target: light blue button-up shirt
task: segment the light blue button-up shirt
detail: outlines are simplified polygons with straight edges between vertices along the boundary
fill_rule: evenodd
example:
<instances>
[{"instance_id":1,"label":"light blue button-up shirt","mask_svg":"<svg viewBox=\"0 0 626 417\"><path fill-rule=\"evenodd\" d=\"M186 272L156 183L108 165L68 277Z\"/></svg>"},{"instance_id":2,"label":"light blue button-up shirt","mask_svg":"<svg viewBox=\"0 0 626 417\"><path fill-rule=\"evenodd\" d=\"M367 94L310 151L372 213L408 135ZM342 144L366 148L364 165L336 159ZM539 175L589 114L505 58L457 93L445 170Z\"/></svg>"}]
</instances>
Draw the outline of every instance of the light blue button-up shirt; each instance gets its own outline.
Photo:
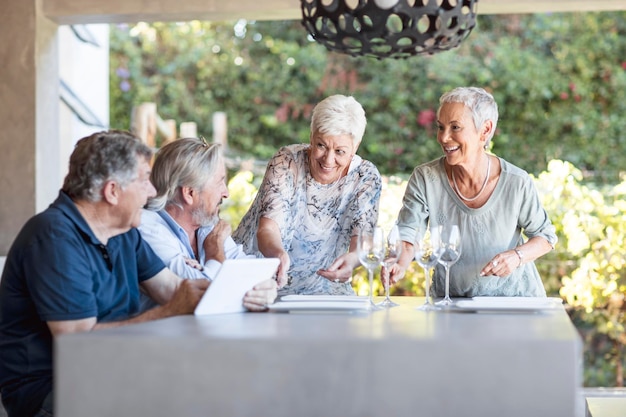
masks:
<instances>
[{"instance_id":1,"label":"light blue button-up shirt","mask_svg":"<svg viewBox=\"0 0 626 417\"><path fill-rule=\"evenodd\" d=\"M217 274L222 264L214 259L206 259L203 244L206 237L212 230L214 226L201 227L197 232L197 242L199 259L196 259L186 232L165 210L157 212L143 209L139 230L143 239L150 245L153 250L174 273L185 279L207 279L212 280ZM254 255L248 255L243 251L242 246L235 243L230 236L224 241L225 258L230 259L254 258ZM145 311L157 305L148 296L142 293L141 298L141 311ZM204 267L202 271L187 264L186 259L195 259Z\"/></svg>"},{"instance_id":2,"label":"light blue button-up shirt","mask_svg":"<svg viewBox=\"0 0 626 417\"><path fill-rule=\"evenodd\" d=\"M213 259L206 259L203 244L206 237L212 230L214 226L201 227L197 232L197 242L199 258L197 260L203 267L202 271L187 264L185 259L195 259L194 251L193 251L187 234L183 228L164 210L158 212L143 210L139 230L143 238L168 267L172 271L183 278L190 279L213 279L221 266L221 263ZM230 236L224 242L225 257L229 259L254 258L255 256L244 253L242 246L235 243Z\"/></svg>"}]
</instances>

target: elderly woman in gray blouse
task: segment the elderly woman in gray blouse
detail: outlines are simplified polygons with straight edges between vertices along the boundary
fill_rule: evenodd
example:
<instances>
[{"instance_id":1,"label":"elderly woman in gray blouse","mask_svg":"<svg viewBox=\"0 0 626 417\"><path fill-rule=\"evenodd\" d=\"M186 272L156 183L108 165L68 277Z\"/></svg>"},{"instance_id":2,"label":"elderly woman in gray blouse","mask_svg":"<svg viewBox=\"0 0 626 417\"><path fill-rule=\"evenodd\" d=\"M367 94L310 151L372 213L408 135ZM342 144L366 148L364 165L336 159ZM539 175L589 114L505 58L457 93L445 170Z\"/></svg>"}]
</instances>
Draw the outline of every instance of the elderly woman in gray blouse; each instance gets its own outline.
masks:
<instances>
[{"instance_id":1,"label":"elderly woman in gray blouse","mask_svg":"<svg viewBox=\"0 0 626 417\"><path fill-rule=\"evenodd\" d=\"M555 229L541 204L532 180L526 172L503 159L485 152L495 132L498 116L497 104L491 94L480 88L462 86L442 95L437 115L437 139L445 156L415 168L407 186L398 218L398 224L405 249L398 264L390 271L392 283L401 278L413 257L413 244L417 231L447 223L460 225L462 253L460 259L450 269L450 295L454 297L491 296L546 296L545 289L533 261L549 252L557 242ZM433 278L433 292L439 296L443 296L445 272L442 266L437 266Z\"/></svg>"}]
</instances>

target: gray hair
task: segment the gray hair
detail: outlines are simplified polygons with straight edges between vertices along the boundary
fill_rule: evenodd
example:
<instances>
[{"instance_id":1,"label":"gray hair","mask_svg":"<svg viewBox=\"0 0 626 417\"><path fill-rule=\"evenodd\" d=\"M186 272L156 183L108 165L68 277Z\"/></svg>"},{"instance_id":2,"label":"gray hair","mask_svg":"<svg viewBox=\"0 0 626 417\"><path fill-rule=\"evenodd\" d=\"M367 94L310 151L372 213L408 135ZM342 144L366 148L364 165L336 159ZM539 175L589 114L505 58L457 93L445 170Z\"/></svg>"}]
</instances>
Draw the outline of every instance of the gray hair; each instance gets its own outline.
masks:
<instances>
[{"instance_id":1,"label":"gray hair","mask_svg":"<svg viewBox=\"0 0 626 417\"><path fill-rule=\"evenodd\" d=\"M332 135L340 135L347 134L351 136L355 147L358 147L363 137L367 121L366 122L365 112L361 104L357 102L355 98L351 96L337 95L331 95L317 104L313 110L310 128L312 136L316 132Z\"/></svg>"},{"instance_id":2,"label":"gray hair","mask_svg":"<svg viewBox=\"0 0 626 417\"><path fill-rule=\"evenodd\" d=\"M62 190L68 194L72 199L79 199L94 202L100 201L102 197L102 188L106 182L112 180L124 187L137 178L138 161L141 156L149 161L152 156L152 149L130 132L118 130L110 130L96 133L81 139L77 142L69 160L69 171L64 180Z\"/></svg>"},{"instance_id":3,"label":"gray hair","mask_svg":"<svg viewBox=\"0 0 626 417\"><path fill-rule=\"evenodd\" d=\"M207 144L204 139L192 138L181 138L164 146L157 152L151 172L151 181L156 190L156 196L148 201L146 208L150 210L159 211L171 204L182 207L179 197L178 188L186 186L196 189L202 189L215 173L222 156L220 144Z\"/></svg>"},{"instance_id":4,"label":"gray hair","mask_svg":"<svg viewBox=\"0 0 626 417\"><path fill-rule=\"evenodd\" d=\"M495 132L498 120L498 107L493 96L482 88L474 87L458 87L449 92L443 94L440 98L440 106L437 112L437 117L444 103L463 103L471 112L474 124L476 129L480 129L486 121L491 120L493 124L492 130L485 144L485 148L487 148Z\"/></svg>"}]
</instances>

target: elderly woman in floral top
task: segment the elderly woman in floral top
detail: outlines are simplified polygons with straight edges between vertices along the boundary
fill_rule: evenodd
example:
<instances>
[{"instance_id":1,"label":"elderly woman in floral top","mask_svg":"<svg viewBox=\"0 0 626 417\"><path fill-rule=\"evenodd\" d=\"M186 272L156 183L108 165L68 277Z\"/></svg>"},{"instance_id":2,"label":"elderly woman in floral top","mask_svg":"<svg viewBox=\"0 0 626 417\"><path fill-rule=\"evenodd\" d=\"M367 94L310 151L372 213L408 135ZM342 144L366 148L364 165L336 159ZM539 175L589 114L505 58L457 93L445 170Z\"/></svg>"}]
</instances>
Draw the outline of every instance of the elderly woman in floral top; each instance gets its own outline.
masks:
<instances>
[{"instance_id":1,"label":"elderly woman in floral top","mask_svg":"<svg viewBox=\"0 0 626 417\"><path fill-rule=\"evenodd\" d=\"M359 231L373 229L378 217L378 204L381 191L381 177L376 167L356 154L366 126L365 112L360 104L352 97L333 95L318 103L312 114L310 144L300 144L283 147L270 161L256 199L233 235L234 240L243 245L246 252L260 254L266 257L278 257L281 261L278 273L279 294L354 294L351 285L352 270L359 265L356 249Z\"/></svg>"}]
</instances>

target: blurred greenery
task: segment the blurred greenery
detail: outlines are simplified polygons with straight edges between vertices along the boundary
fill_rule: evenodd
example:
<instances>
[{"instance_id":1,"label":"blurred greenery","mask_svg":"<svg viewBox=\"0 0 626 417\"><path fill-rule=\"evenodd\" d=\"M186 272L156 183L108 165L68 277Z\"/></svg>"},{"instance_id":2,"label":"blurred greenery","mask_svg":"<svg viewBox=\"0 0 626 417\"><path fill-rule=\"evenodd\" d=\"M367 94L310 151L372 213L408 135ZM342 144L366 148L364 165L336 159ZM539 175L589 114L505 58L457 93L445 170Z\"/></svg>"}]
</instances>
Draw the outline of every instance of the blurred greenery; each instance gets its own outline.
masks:
<instances>
[{"instance_id":1,"label":"blurred greenery","mask_svg":"<svg viewBox=\"0 0 626 417\"><path fill-rule=\"evenodd\" d=\"M282 145L308 141L309 116L314 105L329 94L339 93L355 95L367 111L368 125L359 154L375 163L384 175L408 174L417 163L434 159L440 153L435 139L434 120L439 97L443 92L460 85L479 85L491 91L499 104L501 115L492 151L532 173L539 174L553 158L574 163L586 176L593 172L595 181L617 182L624 163L623 149L626 144L624 112L626 107L626 12L588 13L573 14L501 15L479 16L477 26L460 47L448 52L405 60L357 58L330 52L307 36L298 21L263 21L159 23L111 26L110 119L120 128L129 128L131 107L145 101L156 102L161 118L197 122L199 135L212 137L212 113L223 110L228 116L230 151L266 160Z\"/></svg>"},{"instance_id":2,"label":"blurred greenery","mask_svg":"<svg viewBox=\"0 0 626 417\"><path fill-rule=\"evenodd\" d=\"M199 136L212 137L212 113L227 112L229 155L266 161L280 146L308 141L310 113L314 105L328 95L338 93L354 95L367 111L368 126L358 154L375 163L385 176L379 223L388 228L397 214L408 175L415 166L440 156L434 124L439 95L459 85L477 85L492 91L499 105L500 118L491 151L532 173L560 239L557 248L537 262L549 295L563 297L574 323L585 341L585 386L624 386L624 298L626 291L624 260L626 185L622 177L626 140L626 12L569 14L511 15L478 16L477 27L458 49L431 56L399 60L355 58L329 52L309 38L298 21L265 22L259 21L166 23L119 25L111 27L110 118L117 128L130 128L131 109L142 102L156 102L161 118L197 122ZM236 171L229 184L231 196L224 204L223 214L235 228L254 196L260 180L259 173ZM393 288L392 294L423 295L424 274L414 262L405 279ZM355 291L367 294L364 270L355 270Z\"/></svg>"}]
</instances>

